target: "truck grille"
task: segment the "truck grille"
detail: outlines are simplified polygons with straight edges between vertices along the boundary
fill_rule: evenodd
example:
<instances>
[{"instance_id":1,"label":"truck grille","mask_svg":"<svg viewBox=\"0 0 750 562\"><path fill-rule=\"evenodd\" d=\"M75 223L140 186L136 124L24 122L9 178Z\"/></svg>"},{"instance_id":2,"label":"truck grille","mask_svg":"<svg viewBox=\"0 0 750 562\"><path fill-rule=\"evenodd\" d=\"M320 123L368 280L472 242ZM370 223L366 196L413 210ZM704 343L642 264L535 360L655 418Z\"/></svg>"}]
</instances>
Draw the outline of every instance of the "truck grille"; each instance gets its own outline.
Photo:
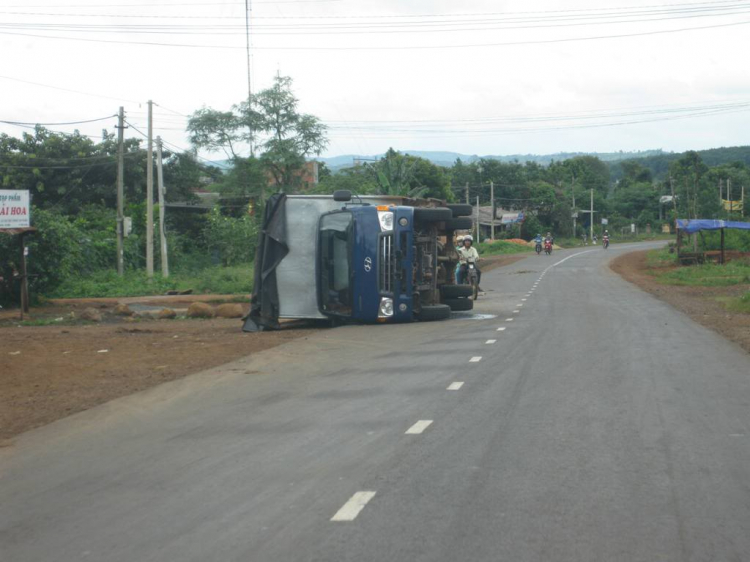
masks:
<instances>
[{"instance_id":1,"label":"truck grille","mask_svg":"<svg viewBox=\"0 0 750 562\"><path fill-rule=\"evenodd\" d=\"M393 293L394 289L395 259L394 261L393 235L385 235L380 237L379 242L379 290L382 292Z\"/></svg>"}]
</instances>

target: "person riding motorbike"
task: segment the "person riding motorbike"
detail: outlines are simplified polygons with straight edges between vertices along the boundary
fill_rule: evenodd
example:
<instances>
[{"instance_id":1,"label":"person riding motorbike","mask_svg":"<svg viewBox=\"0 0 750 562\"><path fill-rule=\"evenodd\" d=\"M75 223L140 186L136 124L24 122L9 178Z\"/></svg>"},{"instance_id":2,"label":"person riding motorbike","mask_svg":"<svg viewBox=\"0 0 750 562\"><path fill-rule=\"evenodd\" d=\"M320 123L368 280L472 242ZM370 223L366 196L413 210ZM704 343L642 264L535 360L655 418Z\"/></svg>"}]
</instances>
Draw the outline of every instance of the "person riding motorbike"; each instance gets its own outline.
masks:
<instances>
[{"instance_id":1,"label":"person riding motorbike","mask_svg":"<svg viewBox=\"0 0 750 562\"><path fill-rule=\"evenodd\" d=\"M459 261L456 266L454 273L455 283L460 285L461 281L461 265ZM461 248L463 244L463 241L465 237L464 235L459 235L456 239L456 244L455 248L460 257Z\"/></svg>"},{"instance_id":2,"label":"person riding motorbike","mask_svg":"<svg viewBox=\"0 0 750 562\"><path fill-rule=\"evenodd\" d=\"M540 233L538 233L534 239L535 245L535 249L538 255L541 252L542 248L543 239Z\"/></svg>"},{"instance_id":3,"label":"person riding motorbike","mask_svg":"<svg viewBox=\"0 0 750 562\"><path fill-rule=\"evenodd\" d=\"M603 234L602 241L603 247L606 248L608 247L609 243L609 235L608 230L605 230Z\"/></svg>"},{"instance_id":4,"label":"person riding motorbike","mask_svg":"<svg viewBox=\"0 0 750 562\"><path fill-rule=\"evenodd\" d=\"M473 237L470 235L466 235L463 240L463 246L458 250L460 262L460 284L464 283L466 278L468 265L470 261L474 263L475 269L477 273L477 285L479 286L481 282L481 272L478 266L479 255L477 251L473 246Z\"/></svg>"}]
</instances>

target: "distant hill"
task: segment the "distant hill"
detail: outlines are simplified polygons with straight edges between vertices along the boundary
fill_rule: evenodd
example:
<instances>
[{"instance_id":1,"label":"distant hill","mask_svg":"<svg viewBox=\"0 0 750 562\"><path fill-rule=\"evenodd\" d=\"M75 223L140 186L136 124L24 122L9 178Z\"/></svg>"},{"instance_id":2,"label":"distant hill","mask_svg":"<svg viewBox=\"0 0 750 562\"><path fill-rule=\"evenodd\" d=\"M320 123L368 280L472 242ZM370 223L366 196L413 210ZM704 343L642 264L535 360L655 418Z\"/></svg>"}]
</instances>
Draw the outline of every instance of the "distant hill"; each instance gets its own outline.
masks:
<instances>
[{"instance_id":1,"label":"distant hill","mask_svg":"<svg viewBox=\"0 0 750 562\"><path fill-rule=\"evenodd\" d=\"M619 162L627 160L636 161L644 167L650 170L654 179L664 180L668 175L670 163L680 158L684 153L662 152L658 154L643 156L632 156L610 164L611 177L614 181L620 179L623 175ZM750 146L741 146L737 147L723 147L696 151L706 165L710 167L737 162L750 166Z\"/></svg>"},{"instance_id":2,"label":"distant hill","mask_svg":"<svg viewBox=\"0 0 750 562\"><path fill-rule=\"evenodd\" d=\"M533 162L546 165L554 161L566 160L579 156L589 155L597 157L604 161L609 162L642 158L667 154L660 150L650 150L634 152L594 153L577 152L542 155L532 154L492 155L481 156L442 151L403 150L398 152L426 159L437 165L451 167L458 158L465 163L471 163L482 159L489 160L498 160L504 162ZM385 154L365 155L349 154L325 158L318 158L319 161L325 162L330 169L335 171L344 168L353 166L356 161L369 161L381 159Z\"/></svg>"}]
</instances>

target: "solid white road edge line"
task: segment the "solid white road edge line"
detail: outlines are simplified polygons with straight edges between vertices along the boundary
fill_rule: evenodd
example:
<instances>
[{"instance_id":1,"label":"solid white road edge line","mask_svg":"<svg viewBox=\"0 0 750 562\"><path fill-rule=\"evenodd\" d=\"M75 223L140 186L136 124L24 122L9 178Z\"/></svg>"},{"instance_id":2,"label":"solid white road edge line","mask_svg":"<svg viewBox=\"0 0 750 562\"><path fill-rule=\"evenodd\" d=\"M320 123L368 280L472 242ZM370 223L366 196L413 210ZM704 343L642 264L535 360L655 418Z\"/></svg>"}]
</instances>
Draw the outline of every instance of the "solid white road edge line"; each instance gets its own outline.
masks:
<instances>
[{"instance_id":1,"label":"solid white road edge line","mask_svg":"<svg viewBox=\"0 0 750 562\"><path fill-rule=\"evenodd\" d=\"M353 521L358 515L369 501L376 495L376 491L359 491L354 494L338 511L331 519L330 521Z\"/></svg>"},{"instance_id":2,"label":"solid white road edge line","mask_svg":"<svg viewBox=\"0 0 750 562\"><path fill-rule=\"evenodd\" d=\"M433 420L419 420L404 433L407 434L420 434L424 432L426 428L430 426L433 422Z\"/></svg>"},{"instance_id":3,"label":"solid white road edge line","mask_svg":"<svg viewBox=\"0 0 750 562\"><path fill-rule=\"evenodd\" d=\"M459 390L464 384L464 382L452 382L447 388L447 390Z\"/></svg>"}]
</instances>

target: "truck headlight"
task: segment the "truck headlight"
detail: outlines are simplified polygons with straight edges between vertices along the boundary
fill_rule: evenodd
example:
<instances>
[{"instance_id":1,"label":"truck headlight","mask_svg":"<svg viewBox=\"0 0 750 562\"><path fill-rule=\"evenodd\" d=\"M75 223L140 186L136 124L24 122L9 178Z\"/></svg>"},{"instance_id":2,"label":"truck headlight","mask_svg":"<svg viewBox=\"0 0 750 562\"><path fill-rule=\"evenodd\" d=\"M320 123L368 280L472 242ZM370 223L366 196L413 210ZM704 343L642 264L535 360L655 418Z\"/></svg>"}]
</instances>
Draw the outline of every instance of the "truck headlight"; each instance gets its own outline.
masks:
<instances>
[{"instance_id":1,"label":"truck headlight","mask_svg":"<svg viewBox=\"0 0 750 562\"><path fill-rule=\"evenodd\" d=\"M383 318L389 317L393 316L394 312L393 301L391 298L381 298L378 317Z\"/></svg>"},{"instance_id":2,"label":"truck headlight","mask_svg":"<svg viewBox=\"0 0 750 562\"><path fill-rule=\"evenodd\" d=\"M388 231L393 230L394 222L394 213L389 211L378 211L378 218L380 225L382 231Z\"/></svg>"}]
</instances>

